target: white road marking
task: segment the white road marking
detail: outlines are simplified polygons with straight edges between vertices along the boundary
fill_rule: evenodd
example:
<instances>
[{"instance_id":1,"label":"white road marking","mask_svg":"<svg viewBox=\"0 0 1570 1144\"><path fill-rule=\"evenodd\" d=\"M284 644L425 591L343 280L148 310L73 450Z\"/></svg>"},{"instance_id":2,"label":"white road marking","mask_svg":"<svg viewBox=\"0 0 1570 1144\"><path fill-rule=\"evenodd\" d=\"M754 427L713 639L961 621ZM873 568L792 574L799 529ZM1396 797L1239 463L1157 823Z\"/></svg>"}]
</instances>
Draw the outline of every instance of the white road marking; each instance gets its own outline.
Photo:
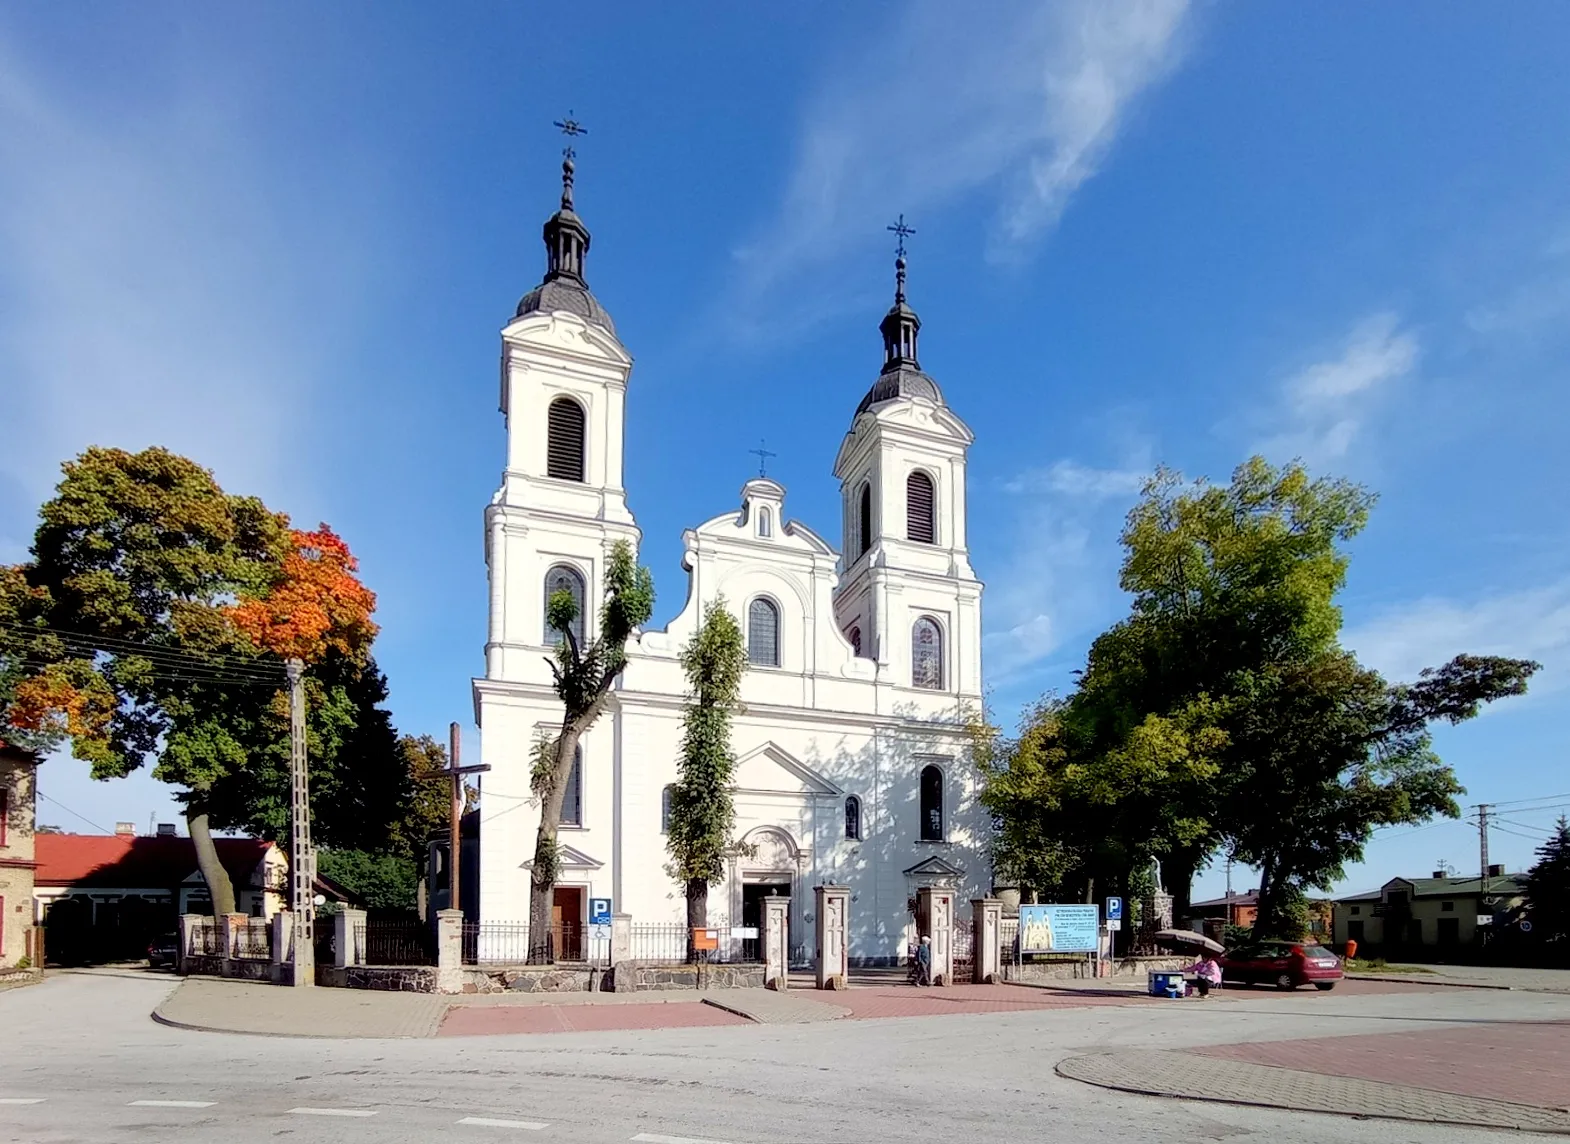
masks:
<instances>
[{"instance_id":1,"label":"white road marking","mask_svg":"<svg viewBox=\"0 0 1570 1144\"><path fill-rule=\"evenodd\" d=\"M643 1144L725 1144L725 1142L716 1141L698 1138L692 1138L646 1133L641 1133L631 1137L631 1140Z\"/></svg>"},{"instance_id":2,"label":"white road marking","mask_svg":"<svg viewBox=\"0 0 1570 1144\"><path fill-rule=\"evenodd\" d=\"M216 1102L208 1101L162 1100L143 1099L129 1102L129 1106L176 1108L203 1108L212 1107Z\"/></svg>"},{"instance_id":3,"label":"white road marking","mask_svg":"<svg viewBox=\"0 0 1570 1144\"><path fill-rule=\"evenodd\" d=\"M0 1098L0 1105L27 1105L43 1103L46 1098Z\"/></svg>"},{"instance_id":4,"label":"white road marking","mask_svg":"<svg viewBox=\"0 0 1570 1144\"><path fill-rule=\"evenodd\" d=\"M456 1123L466 1125L513 1128L532 1130L542 1130L548 1127L547 1123L471 1116L462 1118Z\"/></svg>"},{"instance_id":5,"label":"white road marking","mask_svg":"<svg viewBox=\"0 0 1570 1144\"><path fill-rule=\"evenodd\" d=\"M368 1117L376 1115L376 1110L354 1109L341 1109L310 1107L298 1107L287 1110L293 1114L324 1116L357 1117Z\"/></svg>"}]
</instances>

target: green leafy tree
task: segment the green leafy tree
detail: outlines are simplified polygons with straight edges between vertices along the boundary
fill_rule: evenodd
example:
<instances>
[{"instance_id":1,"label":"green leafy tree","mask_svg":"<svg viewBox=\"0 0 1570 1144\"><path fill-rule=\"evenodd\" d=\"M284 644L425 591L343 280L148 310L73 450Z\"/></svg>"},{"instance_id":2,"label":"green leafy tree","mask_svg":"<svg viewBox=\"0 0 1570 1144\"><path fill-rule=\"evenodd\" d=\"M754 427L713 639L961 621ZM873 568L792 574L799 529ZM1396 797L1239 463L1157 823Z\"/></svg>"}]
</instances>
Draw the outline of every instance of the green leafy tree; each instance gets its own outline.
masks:
<instances>
[{"instance_id":1,"label":"green leafy tree","mask_svg":"<svg viewBox=\"0 0 1570 1144\"><path fill-rule=\"evenodd\" d=\"M738 697L747 659L741 628L719 598L706 606L700 625L681 653L681 663L689 684L689 699L684 709L682 751L678 764L678 780L672 789L667 844L676 876L684 884L689 928L707 926L708 887L722 879L735 816L733 793L735 759L730 744L731 717L739 709Z\"/></svg>"},{"instance_id":2,"label":"green leafy tree","mask_svg":"<svg viewBox=\"0 0 1570 1144\"><path fill-rule=\"evenodd\" d=\"M415 863L405 854L347 849L324 849L318 852L318 870L321 875L336 883L363 902L369 910L410 911L416 907L418 878Z\"/></svg>"},{"instance_id":3,"label":"green leafy tree","mask_svg":"<svg viewBox=\"0 0 1570 1144\"><path fill-rule=\"evenodd\" d=\"M1527 913L1533 927L1533 936L1552 944L1562 953L1570 939L1570 823L1561 815L1555 833L1537 851L1537 860L1524 877L1523 888Z\"/></svg>"},{"instance_id":4,"label":"green leafy tree","mask_svg":"<svg viewBox=\"0 0 1570 1144\"><path fill-rule=\"evenodd\" d=\"M599 636L582 645L575 632L580 607L569 590L553 592L547 603L547 624L563 636L550 663L557 694L564 706L559 734L538 746L530 782L541 812L532 867L529 924L531 962L551 961L553 954L549 940L554 889L559 870L558 824L579 741L602 713L614 682L626 666L626 644L637 628L653 615L654 585L648 569L636 563L631 545L623 539L613 545L606 565L605 598L600 611Z\"/></svg>"}]
</instances>

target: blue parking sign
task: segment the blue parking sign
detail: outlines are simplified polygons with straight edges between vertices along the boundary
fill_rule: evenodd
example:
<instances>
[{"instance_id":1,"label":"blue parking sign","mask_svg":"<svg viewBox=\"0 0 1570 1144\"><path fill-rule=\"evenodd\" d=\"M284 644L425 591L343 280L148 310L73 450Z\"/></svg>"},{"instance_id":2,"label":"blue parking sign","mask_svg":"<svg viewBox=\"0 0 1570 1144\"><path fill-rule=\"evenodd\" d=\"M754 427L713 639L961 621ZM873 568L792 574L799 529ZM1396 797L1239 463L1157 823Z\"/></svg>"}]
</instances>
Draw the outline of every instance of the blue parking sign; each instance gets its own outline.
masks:
<instances>
[{"instance_id":1,"label":"blue parking sign","mask_svg":"<svg viewBox=\"0 0 1570 1144\"><path fill-rule=\"evenodd\" d=\"M590 898L589 919L591 925L611 925L611 898Z\"/></svg>"},{"instance_id":2,"label":"blue parking sign","mask_svg":"<svg viewBox=\"0 0 1570 1144\"><path fill-rule=\"evenodd\" d=\"M1123 899L1120 897L1110 897L1106 899L1106 919L1109 921L1120 921L1123 916Z\"/></svg>"}]
</instances>

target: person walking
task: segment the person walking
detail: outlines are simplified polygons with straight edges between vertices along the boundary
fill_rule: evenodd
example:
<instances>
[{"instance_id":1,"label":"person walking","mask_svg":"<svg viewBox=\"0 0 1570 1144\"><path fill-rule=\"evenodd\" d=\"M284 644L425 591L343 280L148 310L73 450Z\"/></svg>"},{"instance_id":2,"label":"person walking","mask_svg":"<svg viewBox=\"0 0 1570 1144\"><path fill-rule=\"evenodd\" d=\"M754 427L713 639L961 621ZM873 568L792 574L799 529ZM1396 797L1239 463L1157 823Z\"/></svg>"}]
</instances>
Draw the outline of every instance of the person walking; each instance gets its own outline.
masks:
<instances>
[{"instance_id":1,"label":"person walking","mask_svg":"<svg viewBox=\"0 0 1570 1144\"><path fill-rule=\"evenodd\" d=\"M1218 963L1210 952L1205 952L1195 963L1185 968L1183 972L1196 974L1195 984L1201 998L1207 997L1212 987L1219 989L1222 983L1222 970Z\"/></svg>"},{"instance_id":2,"label":"person walking","mask_svg":"<svg viewBox=\"0 0 1570 1144\"><path fill-rule=\"evenodd\" d=\"M916 983L920 986L931 986L931 950L930 937L923 935L916 951L916 962L918 971Z\"/></svg>"}]
</instances>

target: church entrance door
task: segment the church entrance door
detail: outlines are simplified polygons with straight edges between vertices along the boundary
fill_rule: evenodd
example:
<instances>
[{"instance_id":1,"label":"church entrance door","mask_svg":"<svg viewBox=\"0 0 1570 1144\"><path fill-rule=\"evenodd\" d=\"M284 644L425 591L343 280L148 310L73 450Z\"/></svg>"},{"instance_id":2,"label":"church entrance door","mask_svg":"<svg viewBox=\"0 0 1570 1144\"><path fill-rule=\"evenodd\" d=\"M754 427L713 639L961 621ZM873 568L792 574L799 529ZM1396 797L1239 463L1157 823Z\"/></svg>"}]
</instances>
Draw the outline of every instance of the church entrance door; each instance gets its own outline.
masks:
<instances>
[{"instance_id":1,"label":"church entrance door","mask_svg":"<svg viewBox=\"0 0 1570 1144\"><path fill-rule=\"evenodd\" d=\"M741 959L745 961L761 960L761 930L763 909L762 900L768 897L789 897L792 888L788 881L743 884L742 890L742 905L741 926L759 930L759 938L746 938L742 939Z\"/></svg>"},{"instance_id":2,"label":"church entrance door","mask_svg":"<svg viewBox=\"0 0 1570 1144\"><path fill-rule=\"evenodd\" d=\"M583 961L583 944L584 892L583 887L556 886L553 893L552 914L552 950L554 961Z\"/></svg>"}]
</instances>

